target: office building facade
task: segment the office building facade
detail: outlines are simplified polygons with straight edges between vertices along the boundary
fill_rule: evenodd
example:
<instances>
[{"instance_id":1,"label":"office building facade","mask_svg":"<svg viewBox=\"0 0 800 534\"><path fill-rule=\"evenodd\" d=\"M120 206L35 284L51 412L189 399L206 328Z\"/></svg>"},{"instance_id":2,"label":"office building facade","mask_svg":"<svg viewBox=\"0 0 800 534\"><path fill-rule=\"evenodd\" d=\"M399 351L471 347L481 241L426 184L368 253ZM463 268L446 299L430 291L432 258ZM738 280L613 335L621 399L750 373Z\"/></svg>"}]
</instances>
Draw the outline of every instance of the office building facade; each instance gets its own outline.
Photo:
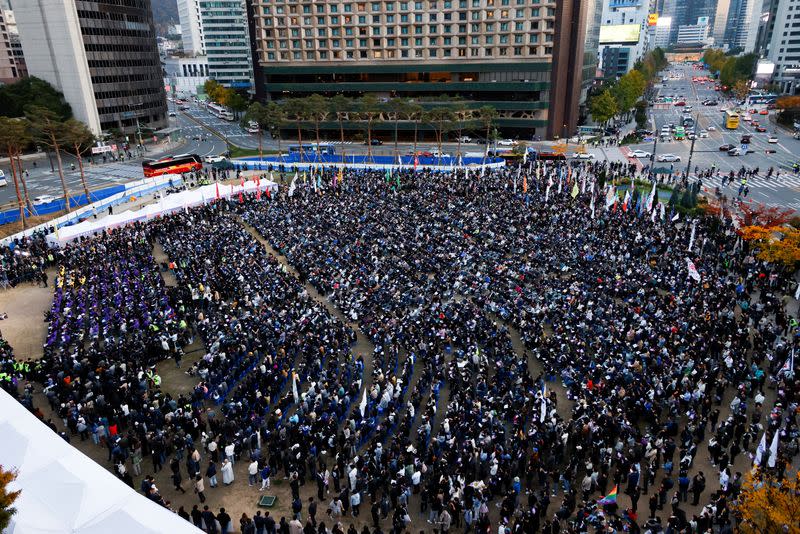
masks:
<instances>
[{"instance_id":1,"label":"office building facade","mask_svg":"<svg viewBox=\"0 0 800 534\"><path fill-rule=\"evenodd\" d=\"M772 81L780 87L781 92L793 95L800 94L800 0L778 0L775 11L774 22L771 26L771 33L769 40L767 58L774 63L775 68Z\"/></svg>"},{"instance_id":2,"label":"office building facade","mask_svg":"<svg viewBox=\"0 0 800 534\"><path fill-rule=\"evenodd\" d=\"M27 70L22 51L14 14L12 10L8 9L0 9L0 84L8 84L13 83L27 76Z\"/></svg>"},{"instance_id":3,"label":"office building facade","mask_svg":"<svg viewBox=\"0 0 800 534\"><path fill-rule=\"evenodd\" d=\"M246 5L244 0L199 0L200 17L205 53L208 58L209 76L228 88L251 90L253 81L253 66Z\"/></svg>"},{"instance_id":4,"label":"office building facade","mask_svg":"<svg viewBox=\"0 0 800 534\"><path fill-rule=\"evenodd\" d=\"M206 56L185 57L174 56L170 56L163 59L165 89L171 96L179 98L187 98L198 95L202 91L202 87L209 78L208 59Z\"/></svg>"},{"instance_id":5,"label":"office building facade","mask_svg":"<svg viewBox=\"0 0 800 534\"><path fill-rule=\"evenodd\" d=\"M199 0L177 0L178 9L181 31L181 36L184 55L191 56L205 55L205 47L204 36L201 21L200 4Z\"/></svg>"},{"instance_id":6,"label":"office building facade","mask_svg":"<svg viewBox=\"0 0 800 534\"><path fill-rule=\"evenodd\" d=\"M63 93L76 118L86 123L96 135L104 130L117 129L129 133L136 130L137 126L162 127L167 123L167 109L161 67L149 0L25 0L14 7L29 74L47 81Z\"/></svg>"},{"instance_id":7,"label":"office building facade","mask_svg":"<svg viewBox=\"0 0 800 534\"><path fill-rule=\"evenodd\" d=\"M268 100L319 93L331 96L338 92L354 98L369 92L382 99L409 96L425 107L442 104L444 98L451 97L470 107L493 106L499 111L498 128L509 135L559 135L564 130L574 129L583 82L586 47L591 47L592 33L587 31L588 20L595 17L585 0L554 1L542 0L350 0L293 3L282 0L251 0L250 10L257 66ZM596 47L589 60L596 65ZM557 89L560 99L550 98Z\"/></svg>"},{"instance_id":8,"label":"office building facade","mask_svg":"<svg viewBox=\"0 0 800 534\"><path fill-rule=\"evenodd\" d=\"M636 62L643 57L650 46L650 34L648 26L648 16L651 11L650 0L605 0L603 5L602 24L600 28L599 49L600 67L605 79L613 79L622 75L631 70Z\"/></svg>"}]
</instances>

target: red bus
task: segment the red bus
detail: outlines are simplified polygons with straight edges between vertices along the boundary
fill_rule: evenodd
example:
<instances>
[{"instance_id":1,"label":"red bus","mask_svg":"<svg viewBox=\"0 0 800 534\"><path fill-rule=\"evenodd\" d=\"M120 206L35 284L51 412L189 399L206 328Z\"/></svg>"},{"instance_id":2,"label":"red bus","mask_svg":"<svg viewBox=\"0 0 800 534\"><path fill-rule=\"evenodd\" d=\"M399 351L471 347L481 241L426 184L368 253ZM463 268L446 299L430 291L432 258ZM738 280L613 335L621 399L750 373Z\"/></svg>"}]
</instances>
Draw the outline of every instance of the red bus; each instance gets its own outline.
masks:
<instances>
[{"instance_id":1,"label":"red bus","mask_svg":"<svg viewBox=\"0 0 800 534\"><path fill-rule=\"evenodd\" d=\"M157 160L146 161L142 163L144 175L146 177L152 177L167 174L179 174L201 170L202 168L202 161L199 155L193 154L184 154L182 155L170 156Z\"/></svg>"}]
</instances>

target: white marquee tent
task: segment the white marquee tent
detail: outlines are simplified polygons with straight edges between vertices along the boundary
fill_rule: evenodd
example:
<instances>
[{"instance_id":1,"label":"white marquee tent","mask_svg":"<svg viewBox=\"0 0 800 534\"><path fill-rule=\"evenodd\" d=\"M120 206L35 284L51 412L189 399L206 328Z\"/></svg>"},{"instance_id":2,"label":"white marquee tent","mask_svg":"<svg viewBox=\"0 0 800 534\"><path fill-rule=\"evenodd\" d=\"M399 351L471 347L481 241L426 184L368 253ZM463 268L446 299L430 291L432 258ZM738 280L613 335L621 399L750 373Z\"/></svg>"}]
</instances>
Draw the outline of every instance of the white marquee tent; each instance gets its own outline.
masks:
<instances>
[{"instance_id":1,"label":"white marquee tent","mask_svg":"<svg viewBox=\"0 0 800 534\"><path fill-rule=\"evenodd\" d=\"M235 199L239 193L251 193L259 189L263 191L269 190L273 192L277 192L277 184L269 180L260 180L259 182L247 181L242 185L226 185L213 183L194 189L168 195L156 202L145 206L138 210L134 211L129 210L97 219L87 219L77 224L60 229L58 234L51 234L48 238L59 244L63 244L81 237L94 235L105 230L125 225L136 221L152 219L176 211L211 202L217 199Z\"/></svg>"},{"instance_id":2,"label":"white marquee tent","mask_svg":"<svg viewBox=\"0 0 800 534\"><path fill-rule=\"evenodd\" d=\"M67 443L4 391L0 388L0 464L5 469L17 469L19 478L8 487L12 491L19 489L23 491L15 504L17 510L4 534L156 534L166 532L173 534L201 534L200 530L174 513L156 504L126 485L119 479L85 455Z\"/></svg>"}]
</instances>

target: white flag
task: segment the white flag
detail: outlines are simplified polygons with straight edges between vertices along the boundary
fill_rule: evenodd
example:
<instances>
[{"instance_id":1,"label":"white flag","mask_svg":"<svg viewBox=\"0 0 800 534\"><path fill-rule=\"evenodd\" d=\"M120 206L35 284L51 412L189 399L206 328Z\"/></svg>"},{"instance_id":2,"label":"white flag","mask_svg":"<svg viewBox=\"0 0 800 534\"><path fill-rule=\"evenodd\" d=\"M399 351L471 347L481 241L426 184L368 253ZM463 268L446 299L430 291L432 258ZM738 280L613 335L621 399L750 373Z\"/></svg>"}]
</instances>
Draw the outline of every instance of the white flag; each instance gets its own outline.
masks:
<instances>
[{"instance_id":1,"label":"white flag","mask_svg":"<svg viewBox=\"0 0 800 534\"><path fill-rule=\"evenodd\" d=\"M770 455L767 463L770 468L774 468L777 460L779 439L780 429L777 429L771 443L769 451Z\"/></svg>"},{"instance_id":2,"label":"white flag","mask_svg":"<svg viewBox=\"0 0 800 534\"><path fill-rule=\"evenodd\" d=\"M701 276L697 270L695 264L687 257L687 265L689 277L698 282L701 280Z\"/></svg>"},{"instance_id":3,"label":"white flag","mask_svg":"<svg viewBox=\"0 0 800 534\"><path fill-rule=\"evenodd\" d=\"M359 407L361 416L364 417L367 405L367 389L366 387Z\"/></svg>"},{"instance_id":4,"label":"white flag","mask_svg":"<svg viewBox=\"0 0 800 534\"><path fill-rule=\"evenodd\" d=\"M545 420L547 411L546 392L546 384L542 391L541 405L540 410L540 418L539 420L542 424Z\"/></svg>"},{"instance_id":5,"label":"white flag","mask_svg":"<svg viewBox=\"0 0 800 534\"><path fill-rule=\"evenodd\" d=\"M652 190L648 198L647 207L648 211L652 209L654 204L654 200L656 196L656 189L657 191L656 181L654 181Z\"/></svg>"},{"instance_id":6,"label":"white flag","mask_svg":"<svg viewBox=\"0 0 800 534\"><path fill-rule=\"evenodd\" d=\"M549 196L550 190L553 184L552 176L550 174L548 177L548 185L547 183L545 202L547 204L549 200Z\"/></svg>"},{"instance_id":7,"label":"white flag","mask_svg":"<svg viewBox=\"0 0 800 534\"><path fill-rule=\"evenodd\" d=\"M298 177L298 173L296 172L293 178L288 191L288 197L293 197L296 188L296 184Z\"/></svg>"},{"instance_id":8,"label":"white flag","mask_svg":"<svg viewBox=\"0 0 800 534\"><path fill-rule=\"evenodd\" d=\"M762 437L757 449L754 461L754 466L760 466L762 460L763 454L766 450L766 431Z\"/></svg>"},{"instance_id":9,"label":"white flag","mask_svg":"<svg viewBox=\"0 0 800 534\"><path fill-rule=\"evenodd\" d=\"M590 200L591 219L594 220L595 218L595 197L594 192L592 192L591 201Z\"/></svg>"},{"instance_id":10,"label":"white flag","mask_svg":"<svg viewBox=\"0 0 800 534\"><path fill-rule=\"evenodd\" d=\"M660 220L663 222L665 219L665 205L664 203L660 203Z\"/></svg>"},{"instance_id":11,"label":"white flag","mask_svg":"<svg viewBox=\"0 0 800 534\"><path fill-rule=\"evenodd\" d=\"M785 363L782 367L779 374L783 374L789 376L793 376L794 358L794 348L792 348L790 355Z\"/></svg>"},{"instance_id":12,"label":"white flag","mask_svg":"<svg viewBox=\"0 0 800 534\"><path fill-rule=\"evenodd\" d=\"M690 236L690 240L688 248L688 251L692 252L693 245L695 240L696 222L696 220L692 225L691 233Z\"/></svg>"},{"instance_id":13,"label":"white flag","mask_svg":"<svg viewBox=\"0 0 800 534\"><path fill-rule=\"evenodd\" d=\"M299 395L297 385L297 377L296 373L292 372L292 391L295 403L299 403Z\"/></svg>"}]
</instances>

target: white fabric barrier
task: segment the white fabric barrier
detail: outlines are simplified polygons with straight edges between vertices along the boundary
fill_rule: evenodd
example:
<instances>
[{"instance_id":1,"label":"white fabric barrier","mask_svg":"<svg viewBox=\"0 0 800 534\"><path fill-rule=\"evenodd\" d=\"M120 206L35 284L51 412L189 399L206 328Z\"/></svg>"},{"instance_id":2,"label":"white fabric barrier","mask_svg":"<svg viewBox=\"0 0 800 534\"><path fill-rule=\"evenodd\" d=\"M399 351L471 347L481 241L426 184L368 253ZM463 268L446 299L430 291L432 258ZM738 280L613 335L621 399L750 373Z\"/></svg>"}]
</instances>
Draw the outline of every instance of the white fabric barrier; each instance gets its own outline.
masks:
<instances>
[{"instance_id":1,"label":"white fabric barrier","mask_svg":"<svg viewBox=\"0 0 800 534\"><path fill-rule=\"evenodd\" d=\"M211 202L218 198L217 191L219 191L219 198L225 199L234 198L240 193L250 193L256 190L258 184L254 181L248 181L241 185L226 185L214 183L191 190L184 191L165 196L157 202L147 205L136 211L127 211L117 214L107 216L96 220L88 219L78 224L62 228L56 233L47 237L54 242L62 245L81 237L98 234L108 229L114 228L138 221L147 220L180 210ZM278 187L275 182L267 180L260 180L258 187L263 191L267 190L276 191Z\"/></svg>"},{"instance_id":2,"label":"white fabric barrier","mask_svg":"<svg viewBox=\"0 0 800 534\"><path fill-rule=\"evenodd\" d=\"M17 510L4 534L156 534L166 532L173 534L201 534L200 530L174 513L139 494L101 466L66 442L4 391L0 389L0 461L5 469L15 469L18 473L17 479L9 485L8 491L22 490L15 504Z\"/></svg>"},{"instance_id":3,"label":"white fabric barrier","mask_svg":"<svg viewBox=\"0 0 800 534\"><path fill-rule=\"evenodd\" d=\"M74 210L70 213L2 239L0 244L6 245L17 239L54 227L62 227L76 220L90 216L109 207L124 203L132 196L139 197L171 186L177 186L183 183L180 175L163 175L151 178L147 178L124 184L126 190L110 196L104 199Z\"/></svg>"}]
</instances>

